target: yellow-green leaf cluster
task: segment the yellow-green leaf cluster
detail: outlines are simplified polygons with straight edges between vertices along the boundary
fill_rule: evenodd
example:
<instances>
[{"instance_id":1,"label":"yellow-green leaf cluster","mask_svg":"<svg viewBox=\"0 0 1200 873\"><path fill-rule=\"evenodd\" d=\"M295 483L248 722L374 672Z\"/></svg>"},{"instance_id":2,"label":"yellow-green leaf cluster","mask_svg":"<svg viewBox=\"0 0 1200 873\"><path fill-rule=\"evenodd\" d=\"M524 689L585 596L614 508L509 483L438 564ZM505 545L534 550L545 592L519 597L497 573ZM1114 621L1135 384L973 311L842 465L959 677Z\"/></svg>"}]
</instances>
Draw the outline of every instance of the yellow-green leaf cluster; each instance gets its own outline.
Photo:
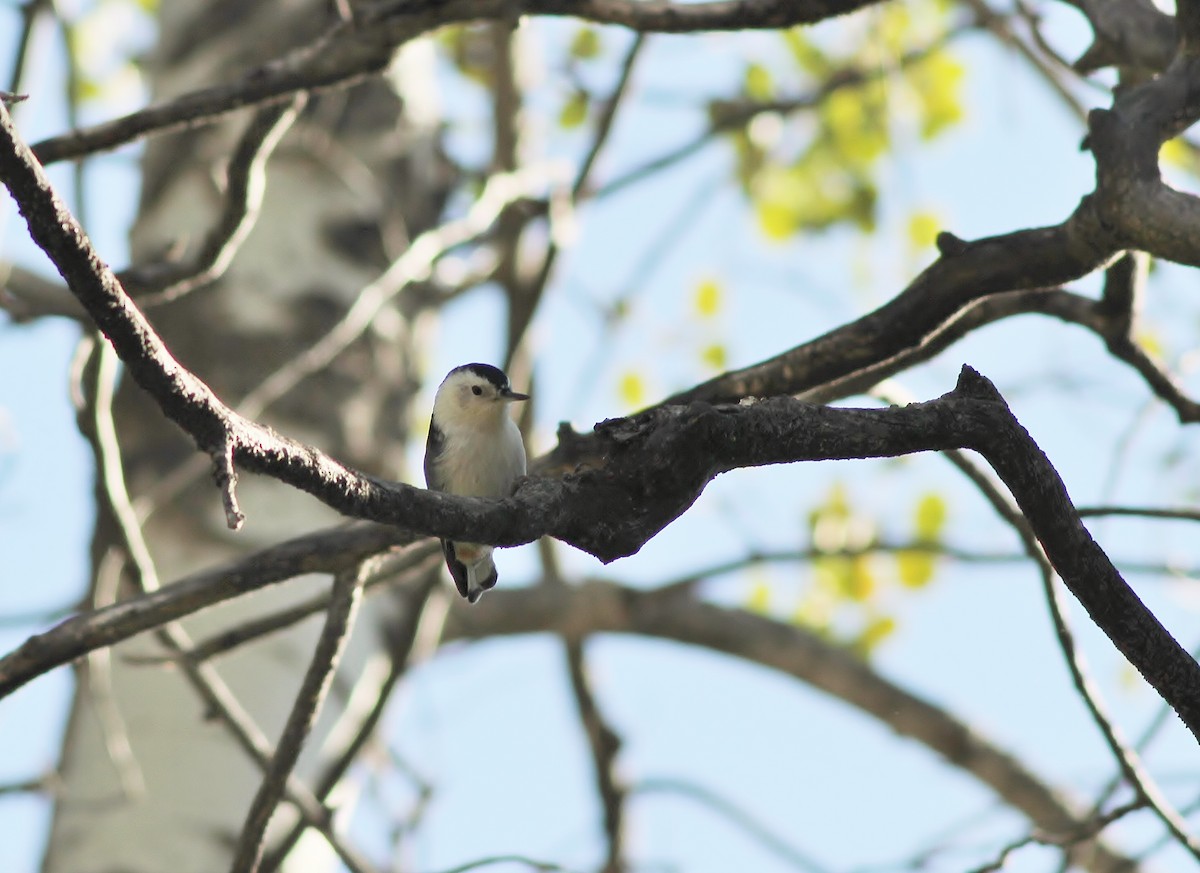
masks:
<instances>
[{"instance_id":1,"label":"yellow-green leaf cluster","mask_svg":"<svg viewBox=\"0 0 1200 873\"><path fill-rule=\"evenodd\" d=\"M639 409L645 405L646 389L643 377L635 371L628 371L620 377L618 384L618 394L623 405L630 409Z\"/></svg>"},{"instance_id":2,"label":"yellow-green leaf cluster","mask_svg":"<svg viewBox=\"0 0 1200 873\"><path fill-rule=\"evenodd\" d=\"M927 140L934 138L951 126L961 121L963 114L962 87L965 71L961 63L943 49L932 53L912 66L907 75L907 80L918 99L920 108L920 135Z\"/></svg>"},{"instance_id":3,"label":"yellow-green leaf cluster","mask_svg":"<svg viewBox=\"0 0 1200 873\"><path fill-rule=\"evenodd\" d=\"M791 619L867 658L898 629L899 621L896 611L899 593L926 587L933 578L938 553L948 522L948 508L944 498L932 490L920 496L912 510L912 546L893 555L879 550L878 523L857 503L845 485L837 481L807 515L807 528L813 554L809 565L808 582L790 612ZM769 612L772 604L769 594L756 588L751 595L760 610Z\"/></svg>"},{"instance_id":4,"label":"yellow-green leaf cluster","mask_svg":"<svg viewBox=\"0 0 1200 873\"><path fill-rule=\"evenodd\" d=\"M559 123L561 127L568 130L579 127L586 121L589 109L589 102L588 97L582 90L576 90L571 93L560 112L559 117Z\"/></svg>"},{"instance_id":5,"label":"yellow-green leaf cluster","mask_svg":"<svg viewBox=\"0 0 1200 873\"><path fill-rule=\"evenodd\" d=\"M911 108L919 135L927 139L937 136L962 118L963 66L943 47L932 48L947 28L951 7L933 0L880 7L867 28L848 28L837 38L818 39L805 29L791 29L781 34L789 62L772 64L757 58L745 66L740 100L713 102L722 109L719 127L726 130L734 148L736 176L756 215L759 228L768 239L779 241L800 233L850 224L866 234L875 229L878 198L878 173L882 157L895 145L894 122L900 109ZM772 129L786 132L764 140L754 135L754 124L766 113L784 113ZM916 244L923 247L933 240L927 216L909 228ZM798 108L792 113L785 108L794 99Z\"/></svg>"},{"instance_id":6,"label":"yellow-green leaf cluster","mask_svg":"<svg viewBox=\"0 0 1200 873\"><path fill-rule=\"evenodd\" d=\"M569 53L572 58L578 60L591 60L597 58L602 52L602 42L598 32L595 28L588 26L583 26L576 31L570 44Z\"/></svg>"},{"instance_id":7,"label":"yellow-green leaf cluster","mask_svg":"<svg viewBox=\"0 0 1200 873\"><path fill-rule=\"evenodd\" d=\"M942 535L947 521L948 511L944 498L934 492L927 492L918 501L914 511L914 540L920 547L898 551L896 555L897 571L901 584L910 589L923 588L931 582L935 573L938 548L942 541Z\"/></svg>"}]
</instances>

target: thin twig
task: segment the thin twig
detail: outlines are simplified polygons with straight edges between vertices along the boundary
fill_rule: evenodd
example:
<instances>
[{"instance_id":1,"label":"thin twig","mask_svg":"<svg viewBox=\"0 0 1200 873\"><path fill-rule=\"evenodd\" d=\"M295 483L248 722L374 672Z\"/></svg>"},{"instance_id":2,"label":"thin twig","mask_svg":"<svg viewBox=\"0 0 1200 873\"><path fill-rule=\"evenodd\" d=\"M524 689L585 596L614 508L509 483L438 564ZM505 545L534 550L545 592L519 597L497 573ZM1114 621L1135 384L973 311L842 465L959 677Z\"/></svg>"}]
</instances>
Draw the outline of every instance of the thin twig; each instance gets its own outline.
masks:
<instances>
[{"instance_id":1,"label":"thin twig","mask_svg":"<svg viewBox=\"0 0 1200 873\"><path fill-rule=\"evenodd\" d=\"M397 684L413 664L423 656L417 644L422 623L427 616L426 606L432 593L441 580L441 560L431 571L414 568L420 575L397 593L397 616L388 629L390 663L387 675L374 692L370 707L365 714L356 715L352 706L347 706L337 728L331 731L327 750L336 735L350 736L341 748L328 754L333 759L316 781L313 794L322 799L329 797L359 756L363 748L376 731ZM264 858L260 868L261 873L274 873L282 864L304 831L306 824L301 822L295 825ZM357 718L357 725L348 726L348 722Z\"/></svg>"},{"instance_id":2,"label":"thin twig","mask_svg":"<svg viewBox=\"0 0 1200 873\"><path fill-rule=\"evenodd\" d=\"M826 873L830 868L797 849L783 838L758 821L750 814L727 799L696 783L680 779L668 778L648 778L633 784L629 789L629 795L673 794L689 798L712 810L749 834L771 853L800 870L810 873Z\"/></svg>"},{"instance_id":3,"label":"thin twig","mask_svg":"<svg viewBox=\"0 0 1200 873\"><path fill-rule=\"evenodd\" d=\"M1104 815L1092 819L1067 834L1051 834L1044 831L1038 831L1004 846L993 861L975 869L970 873L994 873L1003 869L1010 855L1020 849L1033 844L1068 848L1095 837L1111 824L1129 814L1142 808L1144 804L1140 798L1115 808Z\"/></svg>"},{"instance_id":4,"label":"thin twig","mask_svg":"<svg viewBox=\"0 0 1200 873\"><path fill-rule=\"evenodd\" d=\"M286 784L321 708L353 626L357 606L361 598L362 586L368 573L368 561L356 568L338 573L334 577L327 619L276 748L259 789L252 802L235 851L231 873L254 873L262 856L266 828L277 806L284 796Z\"/></svg>"},{"instance_id":5,"label":"thin twig","mask_svg":"<svg viewBox=\"0 0 1200 873\"><path fill-rule=\"evenodd\" d=\"M620 873L627 867L624 859L625 821L625 800L629 790L617 772L617 760L621 746L621 738L604 717L596 700L586 667L583 635L565 633L562 637L568 676L578 716L592 756L593 772L600 803L607 850L601 873ZM546 585L564 586L553 544L547 538L538 542Z\"/></svg>"},{"instance_id":6,"label":"thin twig","mask_svg":"<svg viewBox=\"0 0 1200 873\"><path fill-rule=\"evenodd\" d=\"M1000 517L1011 527L1038 568L1059 645L1077 691L1122 771L1144 805L1150 807L1184 847L1200 861L1200 844L1188 832L1186 823L1173 807L1144 767L1138 754L1126 741L1108 714L1099 690L1090 677L1084 660L1076 645L1069 623L1067 608L1049 560L1021 511L981 467L964 452L955 450L942 453L948 460L968 477ZM882 396L889 402L901 402L894 390Z\"/></svg>"},{"instance_id":7,"label":"thin twig","mask_svg":"<svg viewBox=\"0 0 1200 873\"><path fill-rule=\"evenodd\" d=\"M123 283L143 307L175 300L223 275L256 223L266 189L266 165L276 146L306 105L308 93L302 91L293 96L291 101L259 109L249 123L226 166L223 205L220 215L205 236L196 254L186 262L170 261L134 266L117 274Z\"/></svg>"}]
</instances>

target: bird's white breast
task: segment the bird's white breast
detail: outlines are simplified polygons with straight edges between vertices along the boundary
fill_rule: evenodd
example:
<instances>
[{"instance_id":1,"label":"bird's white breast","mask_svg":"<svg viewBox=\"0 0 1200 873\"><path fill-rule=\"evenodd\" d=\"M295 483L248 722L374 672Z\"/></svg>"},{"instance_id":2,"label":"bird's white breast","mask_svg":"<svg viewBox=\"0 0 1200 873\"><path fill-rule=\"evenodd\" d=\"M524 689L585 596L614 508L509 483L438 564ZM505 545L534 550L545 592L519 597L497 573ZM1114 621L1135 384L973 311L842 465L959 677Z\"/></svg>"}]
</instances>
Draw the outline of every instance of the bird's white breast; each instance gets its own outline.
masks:
<instances>
[{"instance_id":1,"label":"bird's white breast","mask_svg":"<svg viewBox=\"0 0 1200 873\"><path fill-rule=\"evenodd\" d=\"M520 432L515 423L506 414L495 428L457 428L444 431L444 444L436 463L439 480L446 492L463 496L504 497L509 495L514 481L526 472L526 456Z\"/></svg>"}]
</instances>

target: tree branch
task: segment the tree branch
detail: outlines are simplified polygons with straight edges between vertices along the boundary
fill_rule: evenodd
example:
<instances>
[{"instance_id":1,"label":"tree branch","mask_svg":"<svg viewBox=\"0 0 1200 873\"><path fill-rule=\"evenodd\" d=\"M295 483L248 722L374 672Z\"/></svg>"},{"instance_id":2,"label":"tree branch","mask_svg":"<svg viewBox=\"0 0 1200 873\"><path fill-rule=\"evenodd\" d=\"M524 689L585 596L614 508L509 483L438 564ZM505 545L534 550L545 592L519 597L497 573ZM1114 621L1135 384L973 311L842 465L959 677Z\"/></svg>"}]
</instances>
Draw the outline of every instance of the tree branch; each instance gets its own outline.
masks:
<instances>
[{"instance_id":1,"label":"tree branch","mask_svg":"<svg viewBox=\"0 0 1200 873\"><path fill-rule=\"evenodd\" d=\"M1091 111L1087 144L1096 158L1096 187L1061 225L1021 230L968 243L945 232L938 241L941 257L920 274L902 293L874 311L815 340L757 364L724 374L667 399L667 404L693 401L734 402L743 397L801 393L844 379L894 357L912 353L971 304L997 293L1061 285L1110 264L1124 250L1137 249L1183 264L1200 265L1200 198L1177 191L1162 182L1157 156L1163 142L1179 134L1200 117L1200 58L1184 55L1160 78L1121 93L1110 110ZM1179 395L1179 389L1158 377L1135 346L1118 343L1114 352L1138 368L1160 395Z\"/></svg>"},{"instance_id":2,"label":"tree branch","mask_svg":"<svg viewBox=\"0 0 1200 873\"><path fill-rule=\"evenodd\" d=\"M598 424L592 465L556 479L526 479L512 498L502 500L456 497L361 475L320 452L237 415L174 358L98 256L0 107L0 174L26 218L32 237L48 254L137 381L204 452L276 478L311 494L344 514L400 526L417 533L504 546L521 544L549 534L608 562L633 553L688 508L714 476L742 467L834 458L891 457L921 451L970 448L982 453L1010 489L1057 571L1094 620L1200 739L1200 667L1142 604L1082 524L1055 469L1016 420L990 382L966 367L954 392L936 400L899 409L862 410L813 407L783 396L721 408L702 403L655 408L632 418ZM1019 232L1052 268L1075 263L1095 248L1061 228ZM971 256L960 253L933 266L958 271ZM1024 284L1029 266L995 265ZM558 447L566 453L579 449L580 441Z\"/></svg>"},{"instance_id":3,"label":"tree branch","mask_svg":"<svg viewBox=\"0 0 1200 873\"><path fill-rule=\"evenodd\" d=\"M195 255L186 264L171 260L132 267L119 274L122 283L146 306L171 301L221 277L256 223L266 188L265 167L274 149L307 103L307 92L297 92L289 103L269 106L258 111L245 130L226 167L223 208L216 222L209 230Z\"/></svg>"},{"instance_id":4,"label":"tree branch","mask_svg":"<svg viewBox=\"0 0 1200 873\"><path fill-rule=\"evenodd\" d=\"M1086 819L1054 789L1042 782L1018 761L943 710L886 680L867 664L809 630L746 611L707 604L682 591L645 591L595 580L579 586L542 585L524 589L498 590L475 607L455 607L449 617L444 641L486 639L525 633L633 634L699 646L788 674L871 715L900 735L916 740L991 788L1006 803L1029 818L1036 827L1048 833L1071 833ZM1094 873L1128 871L1137 865L1099 843L1080 848L1074 862Z\"/></svg>"},{"instance_id":5,"label":"tree branch","mask_svg":"<svg viewBox=\"0 0 1200 873\"><path fill-rule=\"evenodd\" d=\"M114 148L152 133L162 133L208 124L239 108L277 102L299 91L315 91L344 86L385 69L396 49L408 41L447 25L483 20L507 20L525 15L574 17L602 24L613 24L644 32L680 33L719 30L772 29L812 23L873 5L880 0L718 0L704 3L640 2L633 0L395 0L360 6L352 20L342 19L308 45L245 73L238 81L194 91L170 101L92 127L42 141L33 150L44 164Z\"/></svg>"},{"instance_id":6,"label":"tree branch","mask_svg":"<svg viewBox=\"0 0 1200 873\"><path fill-rule=\"evenodd\" d=\"M366 561L357 567L335 574L327 618L278 744L268 766L263 780L252 802L235 852L231 870L235 873L252 873L259 867L267 826L279 802L283 799L288 778L294 768L322 705L350 633L368 569Z\"/></svg>"}]
</instances>

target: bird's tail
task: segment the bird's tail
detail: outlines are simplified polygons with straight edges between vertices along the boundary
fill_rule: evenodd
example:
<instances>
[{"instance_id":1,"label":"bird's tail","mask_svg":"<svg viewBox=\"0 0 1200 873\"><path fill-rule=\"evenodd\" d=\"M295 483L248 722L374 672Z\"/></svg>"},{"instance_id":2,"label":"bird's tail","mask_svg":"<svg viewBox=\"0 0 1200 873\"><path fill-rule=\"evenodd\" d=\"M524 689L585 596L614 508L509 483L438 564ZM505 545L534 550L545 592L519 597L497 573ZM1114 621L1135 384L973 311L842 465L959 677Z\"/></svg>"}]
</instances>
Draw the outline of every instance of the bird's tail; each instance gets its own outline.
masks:
<instances>
[{"instance_id":1,"label":"bird's tail","mask_svg":"<svg viewBox=\"0 0 1200 873\"><path fill-rule=\"evenodd\" d=\"M448 541L442 542L448 568L460 594L472 604L478 601L485 590L493 588L498 580L498 573L493 560L493 548L489 546Z\"/></svg>"}]
</instances>

